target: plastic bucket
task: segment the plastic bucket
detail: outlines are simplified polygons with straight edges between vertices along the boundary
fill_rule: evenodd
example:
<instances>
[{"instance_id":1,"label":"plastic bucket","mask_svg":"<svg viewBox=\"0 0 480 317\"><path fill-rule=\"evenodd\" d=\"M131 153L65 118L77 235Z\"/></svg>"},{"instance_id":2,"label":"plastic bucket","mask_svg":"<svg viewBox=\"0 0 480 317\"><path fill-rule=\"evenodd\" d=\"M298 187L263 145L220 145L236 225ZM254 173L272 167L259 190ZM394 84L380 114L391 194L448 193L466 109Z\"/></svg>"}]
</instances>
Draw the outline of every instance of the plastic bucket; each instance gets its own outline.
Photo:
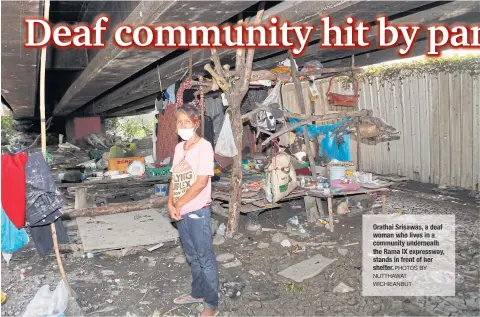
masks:
<instances>
[{"instance_id":1,"label":"plastic bucket","mask_svg":"<svg viewBox=\"0 0 480 317\"><path fill-rule=\"evenodd\" d=\"M346 168L343 166L334 166L330 167L330 180L336 180L344 178L346 174Z\"/></svg>"}]
</instances>

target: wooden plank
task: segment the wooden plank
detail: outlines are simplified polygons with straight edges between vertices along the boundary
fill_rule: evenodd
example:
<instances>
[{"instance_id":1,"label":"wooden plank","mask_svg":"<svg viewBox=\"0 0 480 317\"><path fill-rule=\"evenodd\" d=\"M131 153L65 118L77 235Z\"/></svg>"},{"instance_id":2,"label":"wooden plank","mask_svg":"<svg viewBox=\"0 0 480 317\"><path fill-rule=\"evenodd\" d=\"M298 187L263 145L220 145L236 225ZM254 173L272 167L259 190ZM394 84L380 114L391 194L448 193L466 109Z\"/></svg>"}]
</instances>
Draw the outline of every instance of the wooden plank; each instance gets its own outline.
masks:
<instances>
[{"instance_id":1,"label":"wooden plank","mask_svg":"<svg viewBox=\"0 0 480 317\"><path fill-rule=\"evenodd\" d=\"M384 88L386 93L386 112L388 116L388 123L397 128L396 123L396 116L394 94L394 84L390 82L386 83ZM395 139L387 142L387 148L389 156L388 166L390 174L396 175L398 174L397 167L397 147L395 143Z\"/></svg>"},{"instance_id":2,"label":"wooden plank","mask_svg":"<svg viewBox=\"0 0 480 317\"><path fill-rule=\"evenodd\" d=\"M163 216L158 210L151 209L125 213L87 218L88 217L77 218L77 223L84 250L89 251L112 249L117 249L156 244L176 240L178 237L178 231L170 224L170 219Z\"/></svg>"},{"instance_id":3,"label":"wooden plank","mask_svg":"<svg viewBox=\"0 0 480 317\"><path fill-rule=\"evenodd\" d=\"M405 153L404 142L405 134L403 128L404 127L403 123L404 119L403 115L402 98L402 84L401 80L397 79L393 84L393 98L395 117L395 127L400 133L400 139L393 141L393 143L397 153L396 158L397 162L395 167L396 175L405 176L405 168L404 151Z\"/></svg>"},{"instance_id":4,"label":"wooden plank","mask_svg":"<svg viewBox=\"0 0 480 317\"><path fill-rule=\"evenodd\" d=\"M381 116L380 111L380 105L379 91L380 89L379 78L375 78L373 81L372 90L371 88L372 96L372 102L373 116L377 117ZM381 148L379 144L374 144L373 149L375 157L375 165L373 171L374 172L378 174L383 174L383 170L382 161L383 160Z\"/></svg>"},{"instance_id":5,"label":"wooden plank","mask_svg":"<svg viewBox=\"0 0 480 317\"><path fill-rule=\"evenodd\" d=\"M338 197L343 196L348 196L361 194L378 193L387 193L391 190L390 189L383 187L384 188L372 189L361 189L356 191L344 192L337 193L323 194L324 193L317 191L319 190L311 190L307 192L307 195L320 198Z\"/></svg>"},{"instance_id":6,"label":"wooden plank","mask_svg":"<svg viewBox=\"0 0 480 317\"><path fill-rule=\"evenodd\" d=\"M461 120L462 103L461 86L462 86L460 74L450 74L450 82L451 86L449 99L450 101L450 122L449 126L451 138L450 141L450 149L451 153L450 160L450 165L451 175L449 185L456 186L460 186L461 177L462 161L461 154L462 156L461 147L462 143L461 128L462 118Z\"/></svg>"},{"instance_id":7,"label":"wooden plank","mask_svg":"<svg viewBox=\"0 0 480 317\"><path fill-rule=\"evenodd\" d=\"M13 111L13 115L15 119L29 118L34 118L38 95L37 88L39 64L39 57L40 55L38 50L26 49L23 46L24 38L27 30L25 23L22 23L22 18L29 16L39 16L43 7L43 2L37 0L33 1L1 1L1 38L2 42L1 51L1 95L8 103Z\"/></svg>"},{"instance_id":8,"label":"wooden plank","mask_svg":"<svg viewBox=\"0 0 480 317\"><path fill-rule=\"evenodd\" d=\"M440 152L440 185L446 185L450 184L450 128L450 98L449 94L450 84L450 75L445 73L440 73L439 76L439 120Z\"/></svg>"},{"instance_id":9,"label":"wooden plank","mask_svg":"<svg viewBox=\"0 0 480 317\"><path fill-rule=\"evenodd\" d=\"M430 97L429 101L430 105L429 107L430 113L430 163L431 161L430 169L431 181L435 184L440 184L440 137L439 133L440 127L439 128L440 106L439 108L440 102L439 97L440 93L439 88L439 79L438 75L432 75L426 74L429 78L429 91Z\"/></svg>"},{"instance_id":10,"label":"wooden plank","mask_svg":"<svg viewBox=\"0 0 480 317\"><path fill-rule=\"evenodd\" d=\"M420 142L421 164L420 178L422 182L427 183L431 183L430 172L430 131L429 102L429 98L428 81L426 74L424 74L419 77L419 118L420 122L419 123L420 133L419 138Z\"/></svg>"},{"instance_id":11,"label":"wooden plank","mask_svg":"<svg viewBox=\"0 0 480 317\"><path fill-rule=\"evenodd\" d=\"M413 144L412 128L411 101L409 79L403 79L401 87L402 91L401 106L403 110L403 126L404 136L403 140L404 148L404 156L405 168L404 173L409 179L413 179L413 173L414 169L413 162L413 149L412 142Z\"/></svg>"},{"instance_id":12,"label":"wooden plank","mask_svg":"<svg viewBox=\"0 0 480 317\"><path fill-rule=\"evenodd\" d=\"M386 87L387 83L379 81L378 84L379 84L378 89L378 97L379 103L378 105L379 109L379 113L378 117L384 119L387 123L391 124L390 116L387 110ZM381 142L376 145L380 148L381 154L381 162L383 174L390 174L390 153L388 147L388 142Z\"/></svg>"},{"instance_id":13,"label":"wooden plank","mask_svg":"<svg viewBox=\"0 0 480 317\"><path fill-rule=\"evenodd\" d=\"M476 77L473 81L473 87L476 87L473 92L473 127L472 131L473 137L473 154L472 158L473 164L473 176L471 188L475 190L480 190L480 127L480 89L477 88L480 87L480 78Z\"/></svg>"},{"instance_id":14,"label":"wooden plank","mask_svg":"<svg viewBox=\"0 0 480 317\"><path fill-rule=\"evenodd\" d=\"M420 129L420 120L419 116L420 114L419 107L420 109L419 96L419 81L417 77L413 76L408 79L408 83L410 87L410 100L411 110L412 132L412 142L413 176L413 180L421 181L420 176L421 172L422 160L420 148L421 148Z\"/></svg>"},{"instance_id":15,"label":"wooden plank","mask_svg":"<svg viewBox=\"0 0 480 317\"><path fill-rule=\"evenodd\" d=\"M376 172L376 156L374 150L375 146L365 142L363 145L364 150L361 152L368 153L369 153L369 157L366 161L366 167L368 172ZM365 96L365 109L373 111L373 87L372 83L367 83L366 85Z\"/></svg>"},{"instance_id":16,"label":"wooden plank","mask_svg":"<svg viewBox=\"0 0 480 317\"><path fill-rule=\"evenodd\" d=\"M461 85L462 83L461 92L462 103L461 114L461 126L456 127L461 130L461 172L460 187L473 189L472 185L473 179L473 145L474 141L473 134L473 117L474 113L473 104L473 79L468 73L461 73ZM480 139L477 139L477 143L479 143Z\"/></svg>"}]
</instances>

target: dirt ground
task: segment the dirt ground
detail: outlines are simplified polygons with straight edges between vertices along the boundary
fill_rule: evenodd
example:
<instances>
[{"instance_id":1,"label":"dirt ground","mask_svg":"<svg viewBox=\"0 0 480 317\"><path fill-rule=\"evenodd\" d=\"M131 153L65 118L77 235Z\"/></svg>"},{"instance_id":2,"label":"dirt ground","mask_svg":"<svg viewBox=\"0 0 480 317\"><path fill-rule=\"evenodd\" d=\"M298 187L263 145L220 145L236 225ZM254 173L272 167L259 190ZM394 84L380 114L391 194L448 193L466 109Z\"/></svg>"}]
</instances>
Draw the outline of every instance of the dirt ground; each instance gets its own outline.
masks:
<instances>
[{"instance_id":1,"label":"dirt ground","mask_svg":"<svg viewBox=\"0 0 480 317\"><path fill-rule=\"evenodd\" d=\"M456 214L456 297L361 297L362 252L361 247L361 216L349 217L340 217L334 234L320 226L308 226L312 234L309 238L289 237L297 241L316 242L321 244L297 253L272 241L272 236L277 232L284 231L287 219L295 215L304 215L304 208L294 208L300 202L286 204L282 209L264 212L259 219L263 227L277 230L267 232L251 233L243 229L247 217L242 217L241 234L235 238L215 247L217 256L231 252L241 263L240 267L226 268L219 262L220 282L236 282L245 285L238 297L230 298L220 291L220 316L441 316L480 316L479 284L480 243L479 236L479 205L463 192L439 193L432 190L432 186L409 182L390 194L387 204L388 211L401 211L405 214ZM76 257L71 254L64 254L64 265L78 302L87 316L186 316L199 314L202 305L178 306L172 303L174 297L190 292L190 273L188 264L183 262L182 249L176 244L162 247L152 252L145 251L119 258L103 255L87 258ZM8 267L2 260L2 290L8 297L6 304L2 306L2 316L19 316L39 288L47 283L54 288L60 279L54 253L40 259L33 245L29 246L14 255ZM328 266L317 276L301 283L294 283L276 273L315 254L338 259ZM332 291L341 281L355 290L347 293L336 293ZM261 249L257 247L260 242L269 243L268 247ZM226 218L214 216L221 223L226 223ZM338 249L348 250L345 255L340 254Z\"/></svg>"}]
</instances>

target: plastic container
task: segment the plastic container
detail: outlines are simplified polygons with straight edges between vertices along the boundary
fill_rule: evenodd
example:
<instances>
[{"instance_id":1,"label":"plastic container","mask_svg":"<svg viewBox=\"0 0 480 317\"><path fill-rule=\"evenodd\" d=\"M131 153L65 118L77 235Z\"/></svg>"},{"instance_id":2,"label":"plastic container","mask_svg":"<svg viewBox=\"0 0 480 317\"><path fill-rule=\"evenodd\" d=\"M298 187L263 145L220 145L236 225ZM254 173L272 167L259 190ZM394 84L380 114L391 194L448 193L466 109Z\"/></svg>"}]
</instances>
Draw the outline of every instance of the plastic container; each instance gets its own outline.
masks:
<instances>
[{"instance_id":1,"label":"plastic container","mask_svg":"<svg viewBox=\"0 0 480 317\"><path fill-rule=\"evenodd\" d=\"M171 165L166 165L162 167L152 168L147 168L145 169L145 173L149 179L150 178L159 177L170 176L171 174L170 169L171 171Z\"/></svg>"},{"instance_id":2,"label":"plastic container","mask_svg":"<svg viewBox=\"0 0 480 317\"><path fill-rule=\"evenodd\" d=\"M120 171L121 173L125 173L129 165L134 161L139 161L143 163L144 163L144 157L130 157L128 158L119 158L109 159L108 162L108 170L111 171Z\"/></svg>"},{"instance_id":3,"label":"plastic container","mask_svg":"<svg viewBox=\"0 0 480 317\"><path fill-rule=\"evenodd\" d=\"M169 192L169 184L155 184L155 195L162 196L168 196Z\"/></svg>"},{"instance_id":4,"label":"plastic container","mask_svg":"<svg viewBox=\"0 0 480 317\"><path fill-rule=\"evenodd\" d=\"M330 167L330 180L336 180L344 178L346 174L346 168L343 166L334 166Z\"/></svg>"}]
</instances>

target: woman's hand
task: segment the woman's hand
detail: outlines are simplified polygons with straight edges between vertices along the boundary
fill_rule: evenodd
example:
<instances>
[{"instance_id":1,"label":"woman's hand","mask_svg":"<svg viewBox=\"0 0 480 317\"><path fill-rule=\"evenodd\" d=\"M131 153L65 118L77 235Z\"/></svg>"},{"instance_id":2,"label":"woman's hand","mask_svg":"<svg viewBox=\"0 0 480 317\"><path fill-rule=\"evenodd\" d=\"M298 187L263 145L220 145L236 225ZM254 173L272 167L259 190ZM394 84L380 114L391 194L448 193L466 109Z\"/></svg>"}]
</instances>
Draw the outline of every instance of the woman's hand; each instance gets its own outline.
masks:
<instances>
[{"instance_id":1,"label":"woman's hand","mask_svg":"<svg viewBox=\"0 0 480 317\"><path fill-rule=\"evenodd\" d=\"M180 214L180 209L175 207L173 204L169 203L168 206L169 213L171 218L176 221L183 219Z\"/></svg>"}]
</instances>

